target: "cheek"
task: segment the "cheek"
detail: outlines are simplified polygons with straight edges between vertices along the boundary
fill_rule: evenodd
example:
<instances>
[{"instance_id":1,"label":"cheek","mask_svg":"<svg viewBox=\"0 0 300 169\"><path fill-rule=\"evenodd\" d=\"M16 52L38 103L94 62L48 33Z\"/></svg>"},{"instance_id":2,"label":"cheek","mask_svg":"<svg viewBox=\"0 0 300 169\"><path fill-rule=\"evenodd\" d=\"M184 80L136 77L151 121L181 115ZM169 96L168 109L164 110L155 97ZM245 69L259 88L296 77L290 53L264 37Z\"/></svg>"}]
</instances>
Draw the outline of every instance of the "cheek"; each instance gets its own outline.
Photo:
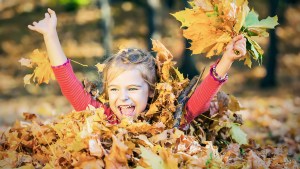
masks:
<instances>
[{"instance_id":1,"label":"cheek","mask_svg":"<svg viewBox=\"0 0 300 169\"><path fill-rule=\"evenodd\" d=\"M118 95L119 94L115 93L108 92L107 96L110 103L115 101L117 99Z\"/></svg>"},{"instance_id":2,"label":"cheek","mask_svg":"<svg viewBox=\"0 0 300 169\"><path fill-rule=\"evenodd\" d=\"M135 97L135 100L141 105L139 106L145 107L147 105L148 99L149 96L147 95L149 94L147 90L146 92L143 92L139 94L139 95Z\"/></svg>"}]
</instances>

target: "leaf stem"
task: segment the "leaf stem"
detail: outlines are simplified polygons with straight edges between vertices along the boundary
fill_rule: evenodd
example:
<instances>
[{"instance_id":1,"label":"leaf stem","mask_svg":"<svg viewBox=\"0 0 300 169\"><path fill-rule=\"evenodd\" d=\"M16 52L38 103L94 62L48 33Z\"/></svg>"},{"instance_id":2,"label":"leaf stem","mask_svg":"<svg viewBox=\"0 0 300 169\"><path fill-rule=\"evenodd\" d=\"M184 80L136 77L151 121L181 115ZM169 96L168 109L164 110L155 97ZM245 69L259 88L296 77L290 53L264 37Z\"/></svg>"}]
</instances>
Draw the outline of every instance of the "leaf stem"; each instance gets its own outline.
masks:
<instances>
[{"instance_id":1,"label":"leaf stem","mask_svg":"<svg viewBox=\"0 0 300 169\"><path fill-rule=\"evenodd\" d=\"M87 65L83 64L74 60L70 59L71 61L82 66L87 67L89 66Z\"/></svg>"},{"instance_id":2,"label":"leaf stem","mask_svg":"<svg viewBox=\"0 0 300 169\"><path fill-rule=\"evenodd\" d=\"M209 117L202 114L199 114L202 116L213 121L220 122L219 120L213 119ZM235 124L239 126L242 124L232 122L224 121L224 123L230 123Z\"/></svg>"}]
</instances>

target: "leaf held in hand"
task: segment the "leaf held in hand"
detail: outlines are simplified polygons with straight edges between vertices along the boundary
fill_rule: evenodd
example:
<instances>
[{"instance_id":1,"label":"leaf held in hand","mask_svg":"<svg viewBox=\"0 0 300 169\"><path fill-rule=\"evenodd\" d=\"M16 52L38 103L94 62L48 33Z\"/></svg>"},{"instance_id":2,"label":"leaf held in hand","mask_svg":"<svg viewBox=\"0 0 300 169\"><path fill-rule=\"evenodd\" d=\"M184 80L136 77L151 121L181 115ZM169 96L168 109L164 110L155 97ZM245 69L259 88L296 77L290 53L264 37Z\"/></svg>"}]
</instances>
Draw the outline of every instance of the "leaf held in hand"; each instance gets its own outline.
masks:
<instances>
[{"instance_id":1,"label":"leaf held in hand","mask_svg":"<svg viewBox=\"0 0 300 169\"><path fill-rule=\"evenodd\" d=\"M277 20L278 20L277 16L267 18L259 21L258 14L253 11L255 10L250 11L247 0L239 0L235 1L225 0L219 1L197 0L192 1L191 9L188 8L171 15L181 22L181 27L183 30L183 36L186 38L191 40L191 45L190 50L192 50L192 54L206 54L206 57L211 57L216 55L220 55L232 38L239 34L244 34L250 44L247 45L248 55L239 60L245 60L245 65L251 68L251 61L250 56L261 64L262 61L263 51L255 41L248 39L252 36L268 37L267 29L272 29L278 24Z\"/></svg>"},{"instance_id":2,"label":"leaf held in hand","mask_svg":"<svg viewBox=\"0 0 300 169\"><path fill-rule=\"evenodd\" d=\"M258 14L253 10L251 10L248 14L245 20L244 27L249 28L263 28L274 29L275 26L279 24L278 22L278 18L277 16L271 17L269 16L265 19L263 19L259 21L258 16Z\"/></svg>"}]
</instances>

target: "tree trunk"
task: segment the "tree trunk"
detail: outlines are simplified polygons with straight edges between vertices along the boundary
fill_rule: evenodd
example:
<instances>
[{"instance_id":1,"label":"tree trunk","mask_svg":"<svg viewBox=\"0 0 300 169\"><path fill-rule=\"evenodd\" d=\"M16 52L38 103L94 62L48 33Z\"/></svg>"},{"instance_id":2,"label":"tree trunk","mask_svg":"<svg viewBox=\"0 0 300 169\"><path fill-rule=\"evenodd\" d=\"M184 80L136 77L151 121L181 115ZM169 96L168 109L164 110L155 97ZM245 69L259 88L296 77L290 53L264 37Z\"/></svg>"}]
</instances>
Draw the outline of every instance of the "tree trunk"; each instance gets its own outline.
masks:
<instances>
[{"instance_id":1,"label":"tree trunk","mask_svg":"<svg viewBox=\"0 0 300 169\"><path fill-rule=\"evenodd\" d=\"M113 26L113 19L111 14L111 10L109 2L109 0L99 0L98 3L100 7L102 16L102 20L100 22L100 27L102 28L103 32L103 39L102 43L104 47L105 52L105 56L107 57L111 55L112 47L112 37L111 30Z\"/></svg>"},{"instance_id":2,"label":"tree trunk","mask_svg":"<svg viewBox=\"0 0 300 169\"><path fill-rule=\"evenodd\" d=\"M270 30L269 45L266 58L264 59L265 61L265 65L267 73L265 77L262 80L260 85L262 88L266 88L275 87L277 84L276 77L277 61L278 53L277 42L277 38L276 34L275 29ZM269 0L269 4L270 6L269 10L270 16L272 16L276 15L279 2L279 0Z\"/></svg>"},{"instance_id":3,"label":"tree trunk","mask_svg":"<svg viewBox=\"0 0 300 169\"><path fill-rule=\"evenodd\" d=\"M147 17L148 33L146 38L147 38L148 49L150 52L152 47L152 43L151 39L158 39L162 36L161 35L159 31L161 29L162 23L162 16L163 18L162 10L162 6L160 0L147 0L146 11Z\"/></svg>"},{"instance_id":4,"label":"tree trunk","mask_svg":"<svg viewBox=\"0 0 300 169\"><path fill-rule=\"evenodd\" d=\"M182 61L180 66L179 69L183 74L186 78L187 77L191 80L194 76L199 75L199 72L196 67L195 62L192 56L190 55L192 54L191 50L188 49L190 45L187 39L185 39L185 50L183 52L182 57ZM188 7L188 2L186 0L184 1L185 7Z\"/></svg>"}]
</instances>

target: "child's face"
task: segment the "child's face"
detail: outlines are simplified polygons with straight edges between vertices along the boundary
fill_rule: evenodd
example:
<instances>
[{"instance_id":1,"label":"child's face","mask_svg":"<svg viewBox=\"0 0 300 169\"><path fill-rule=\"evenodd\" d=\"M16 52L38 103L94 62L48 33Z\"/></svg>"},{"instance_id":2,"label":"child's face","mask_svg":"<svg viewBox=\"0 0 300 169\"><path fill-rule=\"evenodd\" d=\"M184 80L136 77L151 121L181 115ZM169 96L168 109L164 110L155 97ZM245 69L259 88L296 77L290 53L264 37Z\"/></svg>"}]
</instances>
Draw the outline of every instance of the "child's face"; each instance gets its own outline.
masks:
<instances>
[{"instance_id":1,"label":"child's face","mask_svg":"<svg viewBox=\"0 0 300 169\"><path fill-rule=\"evenodd\" d=\"M147 105L148 97L150 93L149 92L149 87L148 85L142 77L138 69L131 69L133 70L129 70L125 71L118 76L110 82L108 84L108 89L107 87L110 107L112 110L117 116L120 119L125 116L133 116L140 113L144 111Z\"/></svg>"}]
</instances>

